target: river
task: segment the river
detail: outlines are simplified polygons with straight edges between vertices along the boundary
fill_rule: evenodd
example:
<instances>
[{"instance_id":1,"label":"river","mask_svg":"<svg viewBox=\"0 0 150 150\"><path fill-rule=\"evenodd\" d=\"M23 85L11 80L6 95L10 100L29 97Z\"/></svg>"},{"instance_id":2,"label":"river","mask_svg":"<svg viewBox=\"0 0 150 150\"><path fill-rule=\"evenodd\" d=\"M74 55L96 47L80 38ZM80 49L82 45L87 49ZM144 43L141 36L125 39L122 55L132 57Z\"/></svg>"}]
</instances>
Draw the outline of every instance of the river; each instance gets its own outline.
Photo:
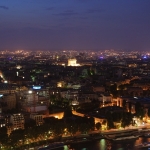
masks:
<instances>
[{"instance_id":1,"label":"river","mask_svg":"<svg viewBox=\"0 0 150 150\"><path fill-rule=\"evenodd\" d=\"M150 142L150 138L147 138L139 137L137 140L127 141L114 142L104 139L97 140L89 142L80 143L72 144L69 146L69 148L66 146L64 146L64 150L150 150L150 149L147 148L149 147L142 148L138 148L134 146L137 145L138 145L142 143L146 143Z\"/></svg>"}]
</instances>

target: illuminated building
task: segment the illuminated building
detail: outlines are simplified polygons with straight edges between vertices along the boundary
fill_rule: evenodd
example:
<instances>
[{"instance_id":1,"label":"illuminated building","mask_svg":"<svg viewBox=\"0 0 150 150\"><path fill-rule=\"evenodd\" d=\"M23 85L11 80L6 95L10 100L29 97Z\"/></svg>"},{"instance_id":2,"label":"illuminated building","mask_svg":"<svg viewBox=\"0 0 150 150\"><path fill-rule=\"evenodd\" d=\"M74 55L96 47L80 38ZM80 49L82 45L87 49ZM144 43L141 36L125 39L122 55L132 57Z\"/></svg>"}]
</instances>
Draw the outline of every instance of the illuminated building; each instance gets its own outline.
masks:
<instances>
[{"instance_id":1,"label":"illuminated building","mask_svg":"<svg viewBox=\"0 0 150 150\"><path fill-rule=\"evenodd\" d=\"M31 119L35 120L37 126L39 126L43 124L43 115L41 115L36 113L32 113L30 116Z\"/></svg>"},{"instance_id":2,"label":"illuminated building","mask_svg":"<svg viewBox=\"0 0 150 150\"><path fill-rule=\"evenodd\" d=\"M64 87L65 86L65 82L63 81L59 81L61 82L57 82L57 87Z\"/></svg>"},{"instance_id":3,"label":"illuminated building","mask_svg":"<svg viewBox=\"0 0 150 150\"><path fill-rule=\"evenodd\" d=\"M14 114L10 116L10 124L11 122L13 126L13 130L20 129L24 129L24 122L25 122L23 114L19 114L21 113L17 114Z\"/></svg>"},{"instance_id":4,"label":"illuminated building","mask_svg":"<svg viewBox=\"0 0 150 150\"><path fill-rule=\"evenodd\" d=\"M4 78L4 77L1 71L0 72L0 77L3 78Z\"/></svg>"},{"instance_id":5,"label":"illuminated building","mask_svg":"<svg viewBox=\"0 0 150 150\"><path fill-rule=\"evenodd\" d=\"M75 59L68 59L68 66L80 66L80 64L77 64L77 60Z\"/></svg>"},{"instance_id":6,"label":"illuminated building","mask_svg":"<svg viewBox=\"0 0 150 150\"><path fill-rule=\"evenodd\" d=\"M16 88L11 86L10 84L4 83L0 83L0 93L2 94L6 94L15 93L16 89Z\"/></svg>"},{"instance_id":7,"label":"illuminated building","mask_svg":"<svg viewBox=\"0 0 150 150\"><path fill-rule=\"evenodd\" d=\"M18 114L14 114L10 116L10 123L7 123L6 127L7 129L7 134L10 135L13 130L22 129L24 129L24 125L25 121L23 114L19 113Z\"/></svg>"},{"instance_id":8,"label":"illuminated building","mask_svg":"<svg viewBox=\"0 0 150 150\"><path fill-rule=\"evenodd\" d=\"M19 65L18 66L17 64L16 69L21 69L23 67Z\"/></svg>"},{"instance_id":9,"label":"illuminated building","mask_svg":"<svg viewBox=\"0 0 150 150\"><path fill-rule=\"evenodd\" d=\"M42 112L46 113L48 109L49 102L47 90L43 90L39 89L40 90L32 90L34 89L27 91L22 91L18 92L18 95L17 96L19 100L18 100L20 104L21 108L22 109L26 112L34 113L37 112Z\"/></svg>"}]
</instances>

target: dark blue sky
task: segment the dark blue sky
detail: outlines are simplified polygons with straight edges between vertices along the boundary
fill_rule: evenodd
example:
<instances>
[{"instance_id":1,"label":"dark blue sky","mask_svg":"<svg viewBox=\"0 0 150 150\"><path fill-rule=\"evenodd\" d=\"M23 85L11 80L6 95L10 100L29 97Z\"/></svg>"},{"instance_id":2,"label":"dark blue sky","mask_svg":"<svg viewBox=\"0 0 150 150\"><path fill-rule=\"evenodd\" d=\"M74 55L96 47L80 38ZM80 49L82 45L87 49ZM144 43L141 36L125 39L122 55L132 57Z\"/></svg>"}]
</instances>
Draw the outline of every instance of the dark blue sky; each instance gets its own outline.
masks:
<instances>
[{"instance_id":1,"label":"dark blue sky","mask_svg":"<svg viewBox=\"0 0 150 150\"><path fill-rule=\"evenodd\" d=\"M143 50L150 50L150 0L0 0L0 50L7 49L45 49L49 50L58 49L71 49L75 50L82 49L91 49L95 50L104 49L120 49Z\"/></svg>"}]
</instances>

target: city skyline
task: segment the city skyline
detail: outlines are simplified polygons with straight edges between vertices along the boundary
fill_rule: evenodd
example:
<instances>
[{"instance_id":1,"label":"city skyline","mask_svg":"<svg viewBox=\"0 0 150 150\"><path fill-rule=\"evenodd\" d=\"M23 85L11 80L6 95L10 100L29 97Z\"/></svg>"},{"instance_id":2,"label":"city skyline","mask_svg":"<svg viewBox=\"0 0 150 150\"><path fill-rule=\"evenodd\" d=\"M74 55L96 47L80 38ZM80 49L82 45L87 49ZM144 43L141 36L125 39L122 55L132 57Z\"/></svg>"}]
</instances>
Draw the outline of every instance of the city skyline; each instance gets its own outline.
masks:
<instances>
[{"instance_id":1,"label":"city skyline","mask_svg":"<svg viewBox=\"0 0 150 150\"><path fill-rule=\"evenodd\" d=\"M134 1L133 0L121 1L113 0L115 1L108 0L104 1L100 0L71 0L73 1L65 0L44 0L46 1L38 0L29 0L21 1L17 0L13 1L9 0L1 0L0 7L0 28L0 50L4 50L6 49L10 50L17 49L29 49L34 50L38 49L49 50L59 50L68 49L83 50L81 49L87 50L91 49L95 50L104 49L116 49L149 50L150 45L149 41L150 29L150 17L149 19L150 11L149 7L150 5L150 1L147 0L143 1L138 0Z\"/></svg>"}]
</instances>

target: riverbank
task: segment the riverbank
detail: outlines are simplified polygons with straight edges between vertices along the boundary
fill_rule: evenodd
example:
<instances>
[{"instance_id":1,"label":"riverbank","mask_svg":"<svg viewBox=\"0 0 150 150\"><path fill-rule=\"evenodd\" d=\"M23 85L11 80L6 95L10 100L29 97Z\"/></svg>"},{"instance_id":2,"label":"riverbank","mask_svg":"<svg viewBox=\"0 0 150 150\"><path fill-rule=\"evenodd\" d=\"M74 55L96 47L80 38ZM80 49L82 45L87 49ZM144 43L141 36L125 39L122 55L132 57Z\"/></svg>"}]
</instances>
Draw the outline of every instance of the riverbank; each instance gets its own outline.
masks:
<instances>
[{"instance_id":1,"label":"riverbank","mask_svg":"<svg viewBox=\"0 0 150 150\"><path fill-rule=\"evenodd\" d=\"M74 145L78 143L78 144L83 143L87 143L102 139L110 140L114 138L116 137L114 135L117 134L117 136L125 137L124 136L123 132L124 133L132 133L136 135L138 134L140 137L145 135L142 133L148 132L146 131L150 131L150 130L146 128L140 129L140 130L136 128L137 129L133 128L135 129L126 129L114 130L114 129L101 132L99 131L90 132L89 134L81 134L74 136L62 136L45 140L37 142L22 146L22 147L15 149L16 150L21 150L25 149L29 150L29 146L30 148L33 147L38 147L46 145L50 143L57 142L64 142L64 145ZM104 137L104 132L107 136L108 135L114 134L111 138L111 139L106 137L105 135ZM34 150L38 150L36 149L38 148L34 149ZM126 135L127 137L129 136L127 135ZM122 139L124 139L123 137Z\"/></svg>"}]
</instances>

